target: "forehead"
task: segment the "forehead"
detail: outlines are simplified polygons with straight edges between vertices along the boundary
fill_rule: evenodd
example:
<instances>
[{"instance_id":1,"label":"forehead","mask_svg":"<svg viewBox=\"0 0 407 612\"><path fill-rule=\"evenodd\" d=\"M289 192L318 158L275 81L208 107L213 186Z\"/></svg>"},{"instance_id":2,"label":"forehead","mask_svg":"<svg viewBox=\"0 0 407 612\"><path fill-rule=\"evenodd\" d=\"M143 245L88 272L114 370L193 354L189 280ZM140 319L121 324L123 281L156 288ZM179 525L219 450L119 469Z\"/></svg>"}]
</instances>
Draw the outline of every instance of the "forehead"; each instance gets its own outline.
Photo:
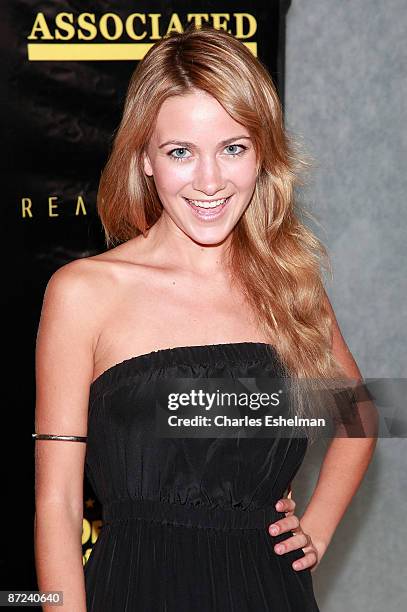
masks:
<instances>
[{"instance_id":1,"label":"forehead","mask_svg":"<svg viewBox=\"0 0 407 612\"><path fill-rule=\"evenodd\" d=\"M195 136L207 140L219 140L238 134L249 134L246 128L234 120L217 100L208 93L196 90L185 95L173 96L166 99L160 108L155 125L155 134L157 138L179 138Z\"/></svg>"}]
</instances>

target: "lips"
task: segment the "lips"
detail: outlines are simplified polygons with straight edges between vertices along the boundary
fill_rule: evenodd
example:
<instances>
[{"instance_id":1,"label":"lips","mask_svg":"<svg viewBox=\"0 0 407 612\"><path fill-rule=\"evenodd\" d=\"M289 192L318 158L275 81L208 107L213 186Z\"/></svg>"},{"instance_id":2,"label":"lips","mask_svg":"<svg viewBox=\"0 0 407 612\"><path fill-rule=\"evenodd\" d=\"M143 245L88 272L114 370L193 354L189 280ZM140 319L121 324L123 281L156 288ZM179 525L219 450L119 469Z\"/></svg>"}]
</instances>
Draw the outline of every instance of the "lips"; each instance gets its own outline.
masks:
<instances>
[{"instance_id":1,"label":"lips","mask_svg":"<svg viewBox=\"0 0 407 612\"><path fill-rule=\"evenodd\" d=\"M225 204L229 196L224 198L219 198L215 200L197 200L187 199L189 203L194 205L201 209L210 210L212 210L223 204Z\"/></svg>"},{"instance_id":2,"label":"lips","mask_svg":"<svg viewBox=\"0 0 407 612\"><path fill-rule=\"evenodd\" d=\"M212 220L216 219L222 215L230 200L232 196L228 196L224 201L224 202L214 207L208 208L199 207L198 205L194 204L194 200L189 200L188 198L184 198L189 207L198 218L204 220ZM219 200L214 200L211 202L215 202Z\"/></svg>"}]
</instances>

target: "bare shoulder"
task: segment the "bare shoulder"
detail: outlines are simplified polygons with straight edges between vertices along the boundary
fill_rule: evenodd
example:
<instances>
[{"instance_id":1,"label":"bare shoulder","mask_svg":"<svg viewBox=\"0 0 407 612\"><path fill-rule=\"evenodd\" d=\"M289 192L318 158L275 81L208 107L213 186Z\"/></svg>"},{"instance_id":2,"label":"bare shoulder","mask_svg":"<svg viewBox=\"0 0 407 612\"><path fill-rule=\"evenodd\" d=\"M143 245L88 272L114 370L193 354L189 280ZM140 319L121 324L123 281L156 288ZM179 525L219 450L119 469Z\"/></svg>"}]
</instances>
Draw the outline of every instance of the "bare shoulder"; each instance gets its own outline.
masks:
<instances>
[{"instance_id":1,"label":"bare shoulder","mask_svg":"<svg viewBox=\"0 0 407 612\"><path fill-rule=\"evenodd\" d=\"M36 376L37 404L47 403L50 396L50 382L54 382L60 389L64 388L66 379L74 380L77 384L78 396L81 391L85 397L87 379L92 377L94 347L97 341L98 325L98 285L97 278L101 276L94 271L95 263L80 259L65 264L53 273L47 283L44 293L36 340Z\"/></svg>"},{"instance_id":2,"label":"bare shoulder","mask_svg":"<svg viewBox=\"0 0 407 612\"><path fill-rule=\"evenodd\" d=\"M115 248L98 255L76 259L58 268L51 276L46 287L44 300L63 300L67 307L75 309L72 314L78 314L97 328L97 314L102 313L107 304L109 295L112 295L112 290L117 289L120 279L121 258Z\"/></svg>"},{"instance_id":3,"label":"bare shoulder","mask_svg":"<svg viewBox=\"0 0 407 612\"><path fill-rule=\"evenodd\" d=\"M59 321L61 330L68 330L81 338L82 342L87 342L94 353L105 320L114 309L121 297L126 292L130 266L132 282L137 282L138 272L143 266L137 266L132 259L137 251L132 240L112 249L93 256L76 259L62 266L53 273L46 286L43 303L39 330L39 334L47 319L52 318L55 322Z\"/></svg>"},{"instance_id":4,"label":"bare shoulder","mask_svg":"<svg viewBox=\"0 0 407 612\"><path fill-rule=\"evenodd\" d=\"M351 352L343 336L340 328L333 307L325 290L324 297L325 304L331 320L331 346L332 352L335 358L342 366L347 374L350 378L361 379L362 377L361 373Z\"/></svg>"},{"instance_id":5,"label":"bare shoulder","mask_svg":"<svg viewBox=\"0 0 407 612\"><path fill-rule=\"evenodd\" d=\"M115 259L107 252L95 256L79 258L63 265L54 272L50 278L47 285L47 289L63 289L69 291L73 295L77 292L82 292L91 293L99 288L101 283L107 283L112 274Z\"/></svg>"}]
</instances>

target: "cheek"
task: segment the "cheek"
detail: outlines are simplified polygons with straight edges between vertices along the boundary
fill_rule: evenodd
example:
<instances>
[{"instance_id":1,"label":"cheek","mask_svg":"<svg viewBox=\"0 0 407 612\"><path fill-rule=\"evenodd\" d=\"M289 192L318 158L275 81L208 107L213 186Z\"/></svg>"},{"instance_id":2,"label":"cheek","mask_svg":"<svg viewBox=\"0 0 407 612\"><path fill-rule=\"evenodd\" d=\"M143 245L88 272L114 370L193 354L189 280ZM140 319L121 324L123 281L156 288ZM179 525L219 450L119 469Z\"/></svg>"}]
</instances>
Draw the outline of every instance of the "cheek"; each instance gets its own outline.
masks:
<instances>
[{"instance_id":1,"label":"cheek","mask_svg":"<svg viewBox=\"0 0 407 612\"><path fill-rule=\"evenodd\" d=\"M183 164L182 162L164 160L158 162L155 167L154 173L154 177L157 188L168 193L176 193L179 189L181 187L191 180L191 172L190 168L187 168L187 164Z\"/></svg>"},{"instance_id":2,"label":"cheek","mask_svg":"<svg viewBox=\"0 0 407 612\"><path fill-rule=\"evenodd\" d=\"M231 178L232 177L236 184L242 185L242 187L246 185L249 186L257 176L256 168L257 168L256 156L254 151L252 149L241 157L229 160L229 163L225 166L225 170Z\"/></svg>"},{"instance_id":3,"label":"cheek","mask_svg":"<svg viewBox=\"0 0 407 612\"><path fill-rule=\"evenodd\" d=\"M229 177L240 191L245 191L252 190L256 181L257 177L256 168L255 164L251 161L246 161L240 164L237 164L230 170Z\"/></svg>"}]
</instances>

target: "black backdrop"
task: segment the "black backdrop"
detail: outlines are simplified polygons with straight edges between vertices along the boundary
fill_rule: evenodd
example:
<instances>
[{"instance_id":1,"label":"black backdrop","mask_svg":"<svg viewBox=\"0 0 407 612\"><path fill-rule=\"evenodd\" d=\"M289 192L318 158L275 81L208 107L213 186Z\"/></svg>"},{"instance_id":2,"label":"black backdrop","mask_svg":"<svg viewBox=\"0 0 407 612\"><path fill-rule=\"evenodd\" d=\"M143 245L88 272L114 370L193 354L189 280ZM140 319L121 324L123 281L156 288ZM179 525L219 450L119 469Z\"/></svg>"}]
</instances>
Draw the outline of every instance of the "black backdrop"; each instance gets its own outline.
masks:
<instances>
[{"instance_id":1,"label":"black backdrop","mask_svg":"<svg viewBox=\"0 0 407 612\"><path fill-rule=\"evenodd\" d=\"M0 6L1 41L1 109L3 145L2 167L3 195L2 335L3 375L1 483L2 487L2 537L0 561L1 589L36 589L33 542L34 494L34 443L31 434L34 430L35 388L34 356L36 335L45 285L52 273L68 261L105 250L102 228L95 207L99 176L107 158L114 131L120 120L129 77L146 48L165 34L169 27L179 30L198 18L190 15L205 14L203 20L218 28L223 24L235 36L251 46L251 50L267 65L284 103L284 72L285 16L291 0L269 0L268 4L227 0L195 2L192 8L185 0L169 3L156 1L52 0L45 2L30 0L9 0ZM85 478L83 544L84 560L88 557L100 525L100 509L89 484ZM133 13L141 14L133 18L133 30L124 26ZM124 52L128 55L121 59L111 59Z\"/></svg>"}]
</instances>

